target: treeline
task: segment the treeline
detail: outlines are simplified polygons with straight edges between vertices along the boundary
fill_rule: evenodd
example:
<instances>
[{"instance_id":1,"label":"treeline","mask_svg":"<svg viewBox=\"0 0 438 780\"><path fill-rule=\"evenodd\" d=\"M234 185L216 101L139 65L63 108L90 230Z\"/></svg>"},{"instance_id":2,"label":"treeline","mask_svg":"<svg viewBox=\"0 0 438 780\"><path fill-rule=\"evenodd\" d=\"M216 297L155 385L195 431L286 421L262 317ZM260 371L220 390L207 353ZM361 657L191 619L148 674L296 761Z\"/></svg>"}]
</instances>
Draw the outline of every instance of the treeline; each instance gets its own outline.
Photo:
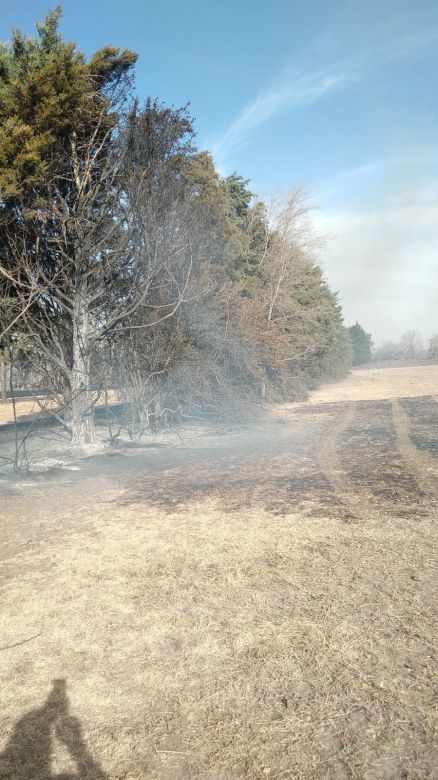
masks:
<instances>
[{"instance_id":1,"label":"treeline","mask_svg":"<svg viewBox=\"0 0 438 780\"><path fill-rule=\"evenodd\" d=\"M438 334L434 334L426 344L421 334L418 330L412 329L405 332L398 342L392 341L385 342L378 347L373 354L373 360L378 361L411 360L429 360L433 362L438 362Z\"/></svg>"},{"instance_id":2,"label":"treeline","mask_svg":"<svg viewBox=\"0 0 438 780\"><path fill-rule=\"evenodd\" d=\"M38 27L35 39L14 31L11 42L0 48L0 328L2 361L13 360L31 368L32 378L57 398L57 416L77 444L94 441L93 388L113 386L132 404L143 427L171 417L246 413L261 400L295 399L320 382L343 377L351 364L351 343L336 296L327 286L316 258L321 243L313 228L305 195L296 189L269 208L252 194L247 181L237 174L221 179L209 154L195 147L193 123L187 108L172 109L151 98L143 105L133 98L134 52L105 46L89 58L59 35L60 8L54 9Z\"/></svg>"}]
</instances>

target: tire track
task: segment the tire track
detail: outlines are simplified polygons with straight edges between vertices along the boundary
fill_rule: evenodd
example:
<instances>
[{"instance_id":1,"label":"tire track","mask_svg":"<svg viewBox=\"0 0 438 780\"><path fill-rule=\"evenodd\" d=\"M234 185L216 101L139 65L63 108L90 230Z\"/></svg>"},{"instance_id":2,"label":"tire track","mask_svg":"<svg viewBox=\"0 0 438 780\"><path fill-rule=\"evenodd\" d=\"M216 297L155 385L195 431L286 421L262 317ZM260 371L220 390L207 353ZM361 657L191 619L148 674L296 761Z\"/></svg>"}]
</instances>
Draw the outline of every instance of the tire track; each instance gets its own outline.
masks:
<instances>
[{"instance_id":1,"label":"tire track","mask_svg":"<svg viewBox=\"0 0 438 780\"><path fill-rule=\"evenodd\" d=\"M339 440L352 425L356 416L357 403L353 400L342 411L341 415L331 422L331 426L327 427L325 436L318 444L316 456L320 469L328 480L338 498L355 516L362 513L365 506L368 514L372 513L371 505L373 501L373 496L364 485L359 486L352 480L343 466L338 454L339 446Z\"/></svg>"},{"instance_id":2,"label":"tire track","mask_svg":"<svg viewBox=\"0 0 438 780\"><path fill-rule=\"evenodd\" d=\"M418 449L412 441L410 437L410 429L409 416L403 408L398 399L392 399L392 409L393 421L397 439L398 448L413 474L420 488L429 494L437 495L438 471L438 466L426 453Z\"/></svg>"},{"instance_id":3,"label":"tire track","mask_svg":"<svg viewBox=\"0 0 438 780\"><path fill-rule=\"evenodd\" d=\"M356 402L352 402L342 411L340 416L334 419L326 429L326 433L323 439L318 442L316 453L319 466L335 491L340 493L345 492L346 476L337 454L338 444L338 439L351 425L355 416L356 406Z\"/></svg>"}]
</instances>

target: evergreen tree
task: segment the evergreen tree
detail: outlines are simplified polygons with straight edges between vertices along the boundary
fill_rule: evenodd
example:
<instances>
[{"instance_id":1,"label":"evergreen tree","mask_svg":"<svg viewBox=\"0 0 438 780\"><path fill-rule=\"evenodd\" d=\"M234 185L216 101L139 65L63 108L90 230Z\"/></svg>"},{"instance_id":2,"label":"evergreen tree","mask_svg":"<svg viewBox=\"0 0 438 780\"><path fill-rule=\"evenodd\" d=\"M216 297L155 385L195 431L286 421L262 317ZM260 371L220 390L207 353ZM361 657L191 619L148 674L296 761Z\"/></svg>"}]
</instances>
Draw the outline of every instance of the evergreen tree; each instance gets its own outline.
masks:
<instances>
[{"instance_id":1,"label":"evergreen tree","mask_svg":"<svg viewBox=\"0 0 438 780\"><path fill-rule=\"evenodd\" d=\"M131 70L137 56L133 53L106 46L87 60L74 44L63 42L58 30L61 11L57 6L37 28L38 38L26 37L15 30L10 45L4 45L0 52L2 83L0 94L0 180L1 218L0 226L1 280L0 296L16 302L18 323L25 327L48 378L66 399L66 422L76 444L94 440L90 386L91 354L97 338L97 322L102 326L104 290L125 259L116 238L122 219L118 195L118 164L115 152L121 115L129 91Z\"/></svg>"},{"instance_id":2,"label":"evergreen tree","mask_svg":"<svg viewBox=\"0 0 438 780\"><path fill-rule=\"evenodd\" d=\"M367 363L371 360L373 344L370 334L367 333L357 321L356 324L348 328L352 346L352 357L353 367Z\"/></svg>"}]
</instances>

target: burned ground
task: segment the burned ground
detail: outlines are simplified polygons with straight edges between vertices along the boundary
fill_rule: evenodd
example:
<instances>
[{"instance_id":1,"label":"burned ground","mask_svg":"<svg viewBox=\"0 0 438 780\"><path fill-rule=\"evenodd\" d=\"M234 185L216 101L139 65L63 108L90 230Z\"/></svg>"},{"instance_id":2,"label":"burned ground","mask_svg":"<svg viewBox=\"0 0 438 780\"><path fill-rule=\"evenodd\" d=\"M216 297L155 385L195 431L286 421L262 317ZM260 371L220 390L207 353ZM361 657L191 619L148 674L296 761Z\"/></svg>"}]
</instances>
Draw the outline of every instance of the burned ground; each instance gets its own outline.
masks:
<instances>
[{"instance_id":1,"label":"burned ground","mask_svg":"<svg viewBox=\"0 0 438 780\"><path fill-rule=\"evenodd\" d=\"M427 396L420 398L405 398L401 400L401 404L409 416L410 422L410 437L414 445L420 450L438 457L438 397Z\"/></svg>"},{"instance_id":2,"label":"burned ground","mask_svg":"<svg viewBox=\"0 0 438 780\"><path fill-rule=\"evenodd\" d=\"M217 500L222 510L231 512L246 508L261 508L265 511L284 514L308 509L325 513L332 517L344 516L350 498L355 505L359 495L365 496L374 508L396 514L409 508L410 514L423 515L425 501L430 507L431 496L427 496L406 459L393 421L394 407L392 401L362 401L301 408L291 413L288 425L266 426L213 450L208 448L190 453L181 465L162 470L149 479L147 469L130 480L118 502L124 505L137 502L172 510L208 496ZM405 399L416 427L410 435L414 447L418 439L419 419L423 428L427 428L428 451L433 453L438 446L438 425L427 427L425 408L429 410L431 423L435 412L421 399Z\"/></svg>"},{"instance_id":3,"label":"burned ground","mask_svg":"<svg viewBox=\"0 0 438 780\"><path fill-rule=\"evenodd\" d=\"M433 396L397 398L396 391L389 398L356 398L288 407L252 429L217 432L198 429L177 447L158 440L141 446L123 444L77 462L75 469L30 476L26 482L9 484L2 497L3 535L0 673L3 704L0 751L0 778L23 780L61 777L116 780L140 778L357 778L389 780L436 778L436 618L437 590L436 543L438 405ZM56 680L66 681L57 711L51 707Z\"/></svg>"}]
</instances>

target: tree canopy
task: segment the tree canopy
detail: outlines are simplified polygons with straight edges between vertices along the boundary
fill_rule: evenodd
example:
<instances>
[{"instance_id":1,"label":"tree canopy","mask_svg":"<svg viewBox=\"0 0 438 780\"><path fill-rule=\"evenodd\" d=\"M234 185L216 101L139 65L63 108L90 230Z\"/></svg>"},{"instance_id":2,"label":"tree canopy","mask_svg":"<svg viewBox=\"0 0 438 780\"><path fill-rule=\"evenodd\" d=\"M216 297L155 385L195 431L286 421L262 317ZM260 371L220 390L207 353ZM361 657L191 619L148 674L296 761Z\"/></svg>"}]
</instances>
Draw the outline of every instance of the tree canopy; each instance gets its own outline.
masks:
<instances>
[{"instance_id":1,"label":"tree canopy","mask_svg":"<svg viewBox=\"0 0 438 780\"><path fill-rule=\"evenodd\" d=\"M264 399L298 398L320 382L343 376L350 366L352 333L344 328L340 305L325 281L318 263L319 245L304 192L296 188L271 208L255 198L248 181L236 172L222 179L209 152L196 149L194 127L187 105L175 110L150 97L142 106L132 91L136 53L106 45L88 58L72 43L64 41L59 33L60 7L55 8L38 27L34 38L14 30L11 41L0 48L0 326L4 349L19 338L23 341L33 383L49 388L56 400L58 418L71 432L73 442L93 441L93 387L116 386L144 424L185 415L244 413ZM364 348L371 341L365 333Z\"/></svg>"}]
</instances>

